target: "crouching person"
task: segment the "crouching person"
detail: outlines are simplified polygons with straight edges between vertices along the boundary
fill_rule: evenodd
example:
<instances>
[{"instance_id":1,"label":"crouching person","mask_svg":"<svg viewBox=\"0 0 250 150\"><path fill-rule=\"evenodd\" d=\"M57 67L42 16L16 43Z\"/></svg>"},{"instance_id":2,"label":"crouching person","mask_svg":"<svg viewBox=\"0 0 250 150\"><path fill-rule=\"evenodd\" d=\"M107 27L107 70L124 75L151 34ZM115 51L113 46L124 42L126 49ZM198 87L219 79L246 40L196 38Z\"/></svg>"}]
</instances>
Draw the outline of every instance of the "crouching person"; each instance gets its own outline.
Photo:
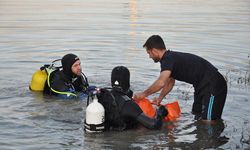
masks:
<instances>
[{"instance_id":1,"label":"crouching person","mask_svg":"<svg viewBox=\"0 0 250 150\"><path fill-rule=\"evenodd\" d=\"M162 122L163 118L167 115L167 111L164 106L160 107L157 111L157 114L155 118L150 118L144 114L140 107L132 100L133 93L130 89L130 72L125 66L119 66L112 69L111 80L112 88L104 88L100 89L100 93L97 96L100 103L104 106L105 112L105 130L116 130L121 131L127 129L135 128L140 124L144 126L149 129L158 129L162 126Z\"/></svg>"}]
</instances>

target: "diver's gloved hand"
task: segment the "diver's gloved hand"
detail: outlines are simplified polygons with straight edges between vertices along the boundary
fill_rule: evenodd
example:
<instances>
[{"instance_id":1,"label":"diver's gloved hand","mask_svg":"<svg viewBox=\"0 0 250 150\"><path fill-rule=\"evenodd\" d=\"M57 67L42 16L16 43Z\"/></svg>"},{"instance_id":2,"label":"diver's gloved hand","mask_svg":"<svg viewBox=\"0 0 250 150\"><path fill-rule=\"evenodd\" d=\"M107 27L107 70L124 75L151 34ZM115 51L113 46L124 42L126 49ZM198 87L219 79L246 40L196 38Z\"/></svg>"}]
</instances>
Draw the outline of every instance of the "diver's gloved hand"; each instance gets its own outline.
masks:
<instances>
[{"instance_id":1,"label":"diver's gloved hand","mask_svg":"<svg viewBox=\"0 0 250 150\"><path fill-rule=\"evenodd\" d=\"M168 112L166 108L164 106L160 106L157 110L157 119L161 119L165 118L166 115L167 117Z\"/></svg>"},{"instance_id":2,"label":"diver's gloved hand","mask_svg":"<svg viewBox=\"0 0 250 150\"><path fill-rule=\"evenodd\" d=\"M89 85L91 86L88 86L87 90L88 92L92 92L95 91L95 90L97 87L93 85Z\"/></svg>"}]
</instances>

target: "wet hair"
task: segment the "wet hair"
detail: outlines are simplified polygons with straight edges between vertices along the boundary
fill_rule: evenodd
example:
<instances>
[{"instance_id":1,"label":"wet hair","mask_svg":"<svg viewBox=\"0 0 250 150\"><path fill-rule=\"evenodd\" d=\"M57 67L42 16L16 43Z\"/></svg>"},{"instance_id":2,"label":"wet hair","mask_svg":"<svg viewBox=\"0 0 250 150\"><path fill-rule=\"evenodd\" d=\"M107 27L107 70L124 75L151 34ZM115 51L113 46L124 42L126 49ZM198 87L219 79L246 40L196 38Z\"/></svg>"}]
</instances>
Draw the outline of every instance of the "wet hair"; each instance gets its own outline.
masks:
<instances>
[{"instance_id":1,"label":"wet hair","mask_svg":"<svg viewBox=\"0 0 250 150\"><path fill-rule=\"evenodd\" d=\"M164 50L166 49L163 39L158 35L151 35L153 36L149 37L143 46L145 48L149 50L153 48L160 49L160 50Z\"/></svg>"},{"instance_id":2,"label":"wet hair","mask_svg":"<svg viewBox=\"0 0 250 150\"><path fill-rule=\"evenodd\" d=\"M130 73L127 67L121 66L116 66L118 67L113 68L111 75L111 81L112 87L120 87L123 92L127 92L130 88Z\"/></svg>"},{"instance_id":3,"label":"wet hair","mask_svg":"<svg viewBox=\"0 0 250 150\"><path fill-rule=\"evenodd\" d=\"M64 74L65 74L70 77L73 77L74 75L75 74L71 71L73 70L71 69L73 64L78 60L79 60L79 57L74 54L70 54L72 53L68 54L67 54L64 56L63 57L61 61L63 69Z\"/></svg>"}]
</instances>

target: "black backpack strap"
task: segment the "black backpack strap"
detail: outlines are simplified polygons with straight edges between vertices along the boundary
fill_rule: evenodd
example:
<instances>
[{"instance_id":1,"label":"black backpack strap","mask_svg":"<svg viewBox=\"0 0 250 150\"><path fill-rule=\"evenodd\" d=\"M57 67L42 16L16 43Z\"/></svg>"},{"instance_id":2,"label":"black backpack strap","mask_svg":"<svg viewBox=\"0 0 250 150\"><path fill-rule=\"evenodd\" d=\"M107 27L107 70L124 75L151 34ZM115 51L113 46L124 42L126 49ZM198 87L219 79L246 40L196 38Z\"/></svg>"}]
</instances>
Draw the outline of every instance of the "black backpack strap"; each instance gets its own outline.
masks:
<instances>
[{"instance_id":1,"label":"black backpack strap","mask_svg":"<svg viewBox=\"0 0 250 150\"><path fill-rule=\"evenodd\" d=\"M81 75L83 83L83 84L87 86L88 88L89 86L88 80L86 76L83 72L82 73L81 71L82 77Z\"/></svg>"},{"instance_id":2,"label":"black backpack strap","mask_svg":"<svg viewBox=\"0 0 250 150\"><path fill-rule=\"evenodd\" d=\"M94 124L90 124L86 123L86 119L84 122L84 130L90 132L94 132L92 131L97 132L103 132L105 129L105 125L106 124L102 123L98 125Z\"/></svg>"}]
</instances>

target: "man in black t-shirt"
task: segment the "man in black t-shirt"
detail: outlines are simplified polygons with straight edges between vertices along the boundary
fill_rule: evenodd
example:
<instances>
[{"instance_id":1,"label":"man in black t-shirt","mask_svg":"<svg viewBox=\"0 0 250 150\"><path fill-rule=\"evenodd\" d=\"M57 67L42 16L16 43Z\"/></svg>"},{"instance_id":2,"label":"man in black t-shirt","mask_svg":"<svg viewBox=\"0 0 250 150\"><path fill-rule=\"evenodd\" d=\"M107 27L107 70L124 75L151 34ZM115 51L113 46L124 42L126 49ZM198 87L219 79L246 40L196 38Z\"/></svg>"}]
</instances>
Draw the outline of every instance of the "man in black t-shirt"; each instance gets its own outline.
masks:
<instances>
[{"instance_id":1,"label":"man in black t-shirt","mask_svg":"<svg viewBox=\"0 0 250 150\"><path fill-rule=\"evenodd\" d=\"M154 99L154 102L159 105L164 97L171 91L175 83L175 80L183 81L192 84L195 90L194 95L194 101L192 111L195 114L201 114L202 120L212 120L221 119L221 117L227 93L227 86L226 82L224 78L213 65L206 60L198 56L192 54L186 53L177 52L166 50L164 42L159 35L152 35L146 42L143 46L146 50L150 58L152 58L156 63L160 61L161 67L161 72L159 77L149 88L142 92L136 93L134 95L134 99L139 100L161 90L159 97Z\"/></svg>"}]
</instances>

